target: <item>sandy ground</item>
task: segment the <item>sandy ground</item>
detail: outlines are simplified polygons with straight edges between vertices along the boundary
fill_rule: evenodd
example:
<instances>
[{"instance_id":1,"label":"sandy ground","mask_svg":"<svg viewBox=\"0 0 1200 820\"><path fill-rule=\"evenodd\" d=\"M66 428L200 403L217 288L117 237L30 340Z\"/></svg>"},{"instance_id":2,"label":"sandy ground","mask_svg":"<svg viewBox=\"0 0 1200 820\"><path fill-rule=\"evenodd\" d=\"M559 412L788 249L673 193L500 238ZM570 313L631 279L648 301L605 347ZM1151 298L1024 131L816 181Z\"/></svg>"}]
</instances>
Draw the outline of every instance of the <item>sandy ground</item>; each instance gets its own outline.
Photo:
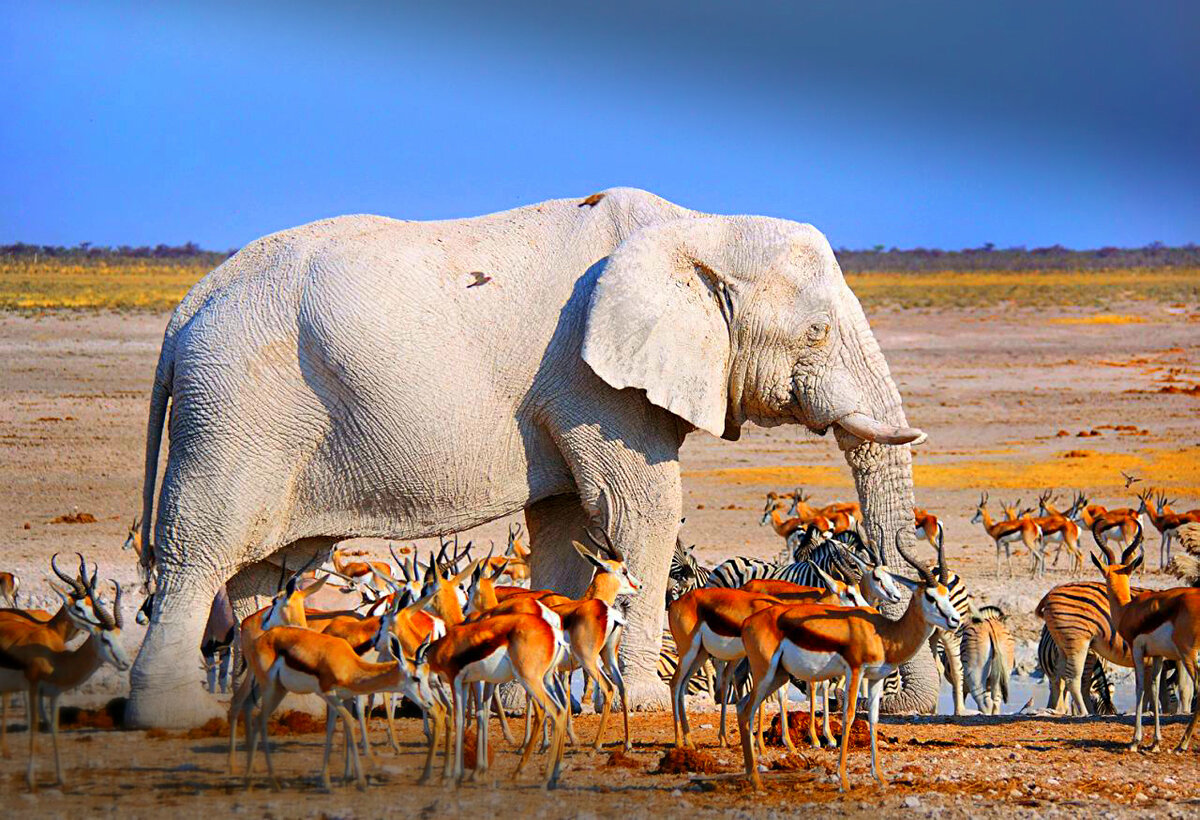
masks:
<instances>
[{"instance_id":1,"label":"sandy ground","mask_svg":"<svg viewBox=\"0 0 1200 820\"><path fill-rule=\"evenodd\" d=\"M1171 307L1140 303L1121 310L1143 321L1109 323L1075 310L1044 313L995 309L873 312L872 322L906 401L909 420L931 434L916 456L917 502L943 517L950 559L983 603L999 603L1009 614L1027 663L1041 623L1031 614L1039 597L1054 584L1096 575L1088 563L1079 574L1057 568L1044 578L1027 578L1028 556L1015 556L1016 579L994 573L995 551L980 527L968 523L981 490L990 490L992 501L1020 497L1029 505L1043 487L1082 489L1109 506L1137 506L1132 490L1124 490L1119 470L1132 472L1181 500L1176 509L1200 507L1200 397L1161 390L1200 382L1200 328L1196 315ZM135 581L132 554L120 552L126 528L139 509L147 397L166 314L0 314L0 530L5 537L4 569L17 571L31 600L48 605L47 561L53 551L81 551L125 585ZM1062 800L1105 801L1113 795L1098 784L1119 772L1115 782L1146 782L1145 800L1123 804L1158 810L1194 789L1195 758L1124 756L1113 746L1129 729L1112 721L1063 721L1020 717L984 727L979 718L963 722L898 719L884 731L901 739L884 753L889 773L914 764L909 786L888 791L889 806L917 795L921 807L976 813L1014 809L1079 808ZM788 426L767 430L748 427L737 444L694 435L684 448L685 538L709 564L731 554L775 555L778 537L759 523L764 492L803 485L819 504L853 495L848 471L833 443ZM228 795L215 742L146 741L140 732L91 737L87 732L64 740L69 769L77 768L100 748L104 752L80 771L68 796L43 795L24 807L52 813L66 808L75 792L98 805L118 796L122 812L149 813L170 802L186 814L205 810L191 793L266 814L356 812L358 795L348 792L297 806L294 793L279 797ZM565 792L547 799L529 787L513 793L533 810L552 815L645 811L737 811L829 800L827 783L778 784L764 804L725 784L710 793L694 792L683 777L600 770L589 755L573 756ZM507 792L410 790L375 789L372 798L406 813L431 815L458 808L499 813ZM123 692L124 682L106 668L73 701L94 703ZM968 782L1014 779L1007 791L968 797L952 793L942 775ZM316 760L318 736L290 743L283 755L298 775ZM852 795L837 810L853 813L882 799L873 787ZM503 542L507 518L470 533L478 543ZM408 785L414 766L402 759L377 774ZM634 731L639 739L667 739L650 718L638 715ZM17 790L18 757L3 763L5 789ZM55 524L53 518L76 512L92 514L96 524ZM638 760L651 769L662 749L640 749ZM1170 586L1171 579L1152 571L1142 581L1149 586ZM1157 536L1150 533L1151 564L1157 567ZM1179 812L1196 812L1196 804L1173 802ZM132 650L141 633L131 625L128 636ZM1045 785L1051 775L1063 781L1060 789ZM363 544L383 556L382 543Z\"/></svg>"}]
</instances>

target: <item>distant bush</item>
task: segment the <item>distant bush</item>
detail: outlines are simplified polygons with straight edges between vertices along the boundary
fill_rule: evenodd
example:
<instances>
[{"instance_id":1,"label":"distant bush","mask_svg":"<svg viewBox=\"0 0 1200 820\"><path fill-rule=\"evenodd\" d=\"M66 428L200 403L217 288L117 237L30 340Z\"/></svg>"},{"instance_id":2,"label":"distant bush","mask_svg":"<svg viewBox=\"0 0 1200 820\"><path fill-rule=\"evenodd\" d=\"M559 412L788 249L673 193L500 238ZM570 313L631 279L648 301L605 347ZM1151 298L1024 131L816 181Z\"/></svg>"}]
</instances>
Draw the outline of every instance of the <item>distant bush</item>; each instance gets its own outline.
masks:
<instances>
[{"instance_id":1,"label":"distant bush","mask_svg":"<svg viewBox=\"0 0 1200 820\"><path fill-rule=\"evenodd\" d=\"M1145 268L1200 267L1200 245L1192 243L1178 247L1169 247L1157 242L1140 248L1124 248L1108 247L1092 250L1071 250L1059 245L1029 249L1022 246L999 250L991 245L954 251L921 248L884 250L881 246L871 250L837 249L836 254L843 271L849 273L881 272L999 271L1060 270L1095 270Z\"/></svg>"},{"instance_id":2,"label":"distant bush","mask_svg":"<svg viewBox=\"0 0 1200 820\"><path fill-rule=\"evenodd\" d=\"M97 246L86 242L72 247L21 243L0 246L0 256L21 260L52 259L71 262L102 261L111 263L126 259L144 259L165 262L176 261L215 267L237 250L222 251L203 250L193 241L179 246L161 244L154 246Z\"/></svg>"},{"instance_id":3,"label":"distant bush","mask_svg":"<svg viewBox=\"0 0 1200 820\"><path fill-rule=\"evenodd\" d=\"M877 247L869 250L837 249L836 254L843 271L848 273L885 272L1088 270L1146 268L1200 267L1200 246L1194 243L1172 248L1157 242L1138 248L1107 247L1091 250L1072 250L1059 245L1029 249L1022 246L1002 249L987 244L979 248L948 250L920 248L905 249ZM74 262L97 261L114 262L123 259L148 259L164 262L179 261L213 268L237 251L204 250L192 241L180 246L101 246L84 243L70 247L19 243L0 246L0 257L25 260L48 258Z\"/></svg>"}]
</instances>

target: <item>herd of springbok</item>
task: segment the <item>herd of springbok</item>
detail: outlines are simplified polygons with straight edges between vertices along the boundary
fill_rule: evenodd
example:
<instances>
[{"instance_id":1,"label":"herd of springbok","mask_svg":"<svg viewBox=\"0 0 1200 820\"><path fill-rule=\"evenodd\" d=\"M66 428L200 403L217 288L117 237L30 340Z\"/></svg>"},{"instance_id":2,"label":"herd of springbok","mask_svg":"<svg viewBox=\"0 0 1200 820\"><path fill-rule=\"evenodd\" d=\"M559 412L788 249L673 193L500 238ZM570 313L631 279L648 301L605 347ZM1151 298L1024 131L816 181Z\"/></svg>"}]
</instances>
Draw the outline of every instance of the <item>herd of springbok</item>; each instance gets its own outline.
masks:
<instances>
[{"instance_id":1,"label":"herd of springbok","mask_svg":"<svg viewBox=\"0 0 1200 820\"><path fill-rule=\"evenodd\" d=\"M269 740L270 717L288 694L313 695L325 702L326 730L319 780L328 789L333 739L340 724L344 734L343 777L365 788L363 757L373 757L368 720L377 697L383 701L388 741L396 752L395 700L404 697L422 711L427 743L422 782L433 779L438 752L442 753L441 779L454 782L486 776L491 759L489 729L494 714L506 742L518 747L520 776L538 745L546 755L543 783L552 788L559 782L567 743L577 743L571 714L591 689L601 719L591 748L602 748L611 709L621 705L623 750L633 747L619 652L624 622L622 600L640 587L601 521L575 549L591 568L592 580L581 599L531 587L527 549L519 525L510 529L506 552L479 557L447 540L423 562L414 549L387 562L336 549L323 566L281 567L278 592L266 607L236 623L223 593L215 600L203 651L208 690L225 692L230 653L240 676L229 705L229 768L235 770L238 729L244 727L244 783L250 787L257 748L262 747L271 787L278 788ZM964 714L967 693L984 714L1000 714L1014 666L1014 643L1001 610L976 604L962 577L947 564L943 522L930 511L914 509L913 532L935 549L934 560L922 560L907 547L907 533L867 532L857 503L811 504L811 497L799 490L768 493L762 517L784 541L775 561L738 556L706 569L679 540L671 564L659 674L669 683L677 746L692 745L688 697L707 691L721 706L718 743L726 745L726 705L734 703L747 777L759 787L764 705L773 695L780 711L783 744L791 750L787 692L794 683L807 691L810 745L841 746L837 777L845 791L848 742L861 696L865 698L873 776L883 785L875 734L881 703L901 687L899 668L927 646L954 692L954 714ZM1200 635L1200 511L1174 513L1166 496L1146 489L1137 508L1105 509L1081 493L1061 512L1048 491L1039 498L1038 516L1015 501L993 519L983 493L971 522L981 523L1012 572L1012 544L1019 540L1031 557L1031 573L1045 574L1049 544L1069 553L1072 571L1083 567L1080 529L1089 530L1098 550L1090 555L1103 581L1064 583L1047 592L1035 612L1045 623L1038 659L1051 689L1049 708L1087 713L1112 711L1105 664L1135 669L1137 721L1130 749L1141 747L1143 706L1154 710L1153 751L1158 748L1166 666L1173 667L1178 705L1193 712L1178 749L1187 750L1197 721L1195 686ZM8 694L24 693L30 726L27 783L34 789L39 699L46 698L57 782L63 782L58 753L58 701L108 663L123 671L130 663L122 642L121 586L109 604L83 556L74 576L60 569L56 556L50 561L61 606L56 612L17 608L18 578L0 574L0 591L13 606L0 611L0 696L5 710L0 743L6 745ZM1190 585L1159 591L1131 587L1131 576L1144 565L1142 515L1161 533L1160 561ZM525 732L519 739L511 731L497 687L514 682L525 694ZM330 582L362 603L334 610L313 607L314 596ZM906 566L887 566L884 548L890 542ZM154 589L148 589L138 620L152 617ZM830 730L829 712L841 711L840 745ZM474 721L474 761L464 759L471 717ZM584 693L572 695L574 671L582 672ZM127 546L141 553L134 524ZM816 732L818 700L823 712L822 733ZM1185 550L1171 558L1175 541Z\"/></svg>"}]
</instances>

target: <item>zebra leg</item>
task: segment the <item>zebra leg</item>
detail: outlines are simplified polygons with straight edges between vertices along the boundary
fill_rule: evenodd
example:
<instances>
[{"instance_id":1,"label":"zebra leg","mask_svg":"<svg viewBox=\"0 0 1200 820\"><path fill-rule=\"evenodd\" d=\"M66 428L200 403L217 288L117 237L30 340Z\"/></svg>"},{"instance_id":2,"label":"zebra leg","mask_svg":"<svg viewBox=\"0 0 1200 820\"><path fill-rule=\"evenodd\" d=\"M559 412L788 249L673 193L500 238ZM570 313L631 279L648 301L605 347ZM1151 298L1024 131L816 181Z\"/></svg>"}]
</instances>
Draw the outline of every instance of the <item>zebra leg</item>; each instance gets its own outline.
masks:
<instances>
[{"instance_id":1,"label":"zebra leg","mask_svg":"<svg viewBox=\"0 0 1200 820\"><path fill-rule=\"evenodd\" d=\"M808 691L810 710L809 732L810 740L810 744L812 748L820 748L816 730L816 682L810 679L808 682Z\"/></svg>"},{"instance_id":2,"label":"zebra leg","mask_svg":"<svg viewBox=\"0 0 1200 820\"><path fill-rule=\"evenodd\" d=\"M721 675L721 680L719 686L721 704L720 711L720 726L718 740L718 748L724 748L728 746L727 733L727 709L729 697L729 692L736 667L735 662L729 661L724 664Z\"/></svg>"},{"instance_id":3,"label":"zebra leg","mask_svg":"<svg viewBox=\"0 0 1200 820\"><path fill-rule=\"evenodd\" d=\"M1071 654L1063 653L1063 676L1067 683L1067 687L1071 700L1070 714L1088 715L1089 711L1082 692L1082 678L1088 649L1085 644L1082 650Z\"/></svg>"},{"instance_id":4,"label":"zebra leg","mask_svg":"<svg viewBox=\"0 0 1200 820\"><path fill-rule=\"evenodd\" d=\"M823 712L823 736L826 748L836 748L838 744L832 733L830 723L831 701L830 697L831 681L826 679L822 684ZM857 698L856 692L853 699Z\"/></svg>"},{"instance_id":5,"label":"zebra leg","mask_svg":"<svg viewBox=\"0 0 1200 820\"><path fill-rule=\"evenodd\" d=\"M790 681L784 683L781 687L778 694L780 707L781 737L784 745L789 753L795 752L796 748L790 736L790 727L787 706L787 697Z\"/></svg>"},{"instance_id":6,"label":"zebra leg","mask_svg":"<svg viewBox=\"0 0 1200 820\"><path fill-rule=\"evenodd\" d=\"M1188 656L1187 652L1183 652L1180 664L1180 676L1181 704L1183 700L1182 693L1185 678L1189 683L1189 688L1194 688L1195 681L1197 674L1197 666L1195 658ZM1180 752L1188 751L1200 712L1200 702L1192 698L1192 716L1175 751Z\"/></svg>"},{"instance_id":7,"label":"zebra leg","mask_svg":"<svg viewBox=\"0 0 1200 820\"><path fill-rule=\"evenodd\" d=\"M951 684L954 698L954 716L961 716L965 710L965 702L963 688L963 669L960 655L961 649L961 640L959 634L938 630L930 639L930 649L936 654L936 645L940 642L945 658L945 673Z\"/></svg>"}]
</instances>

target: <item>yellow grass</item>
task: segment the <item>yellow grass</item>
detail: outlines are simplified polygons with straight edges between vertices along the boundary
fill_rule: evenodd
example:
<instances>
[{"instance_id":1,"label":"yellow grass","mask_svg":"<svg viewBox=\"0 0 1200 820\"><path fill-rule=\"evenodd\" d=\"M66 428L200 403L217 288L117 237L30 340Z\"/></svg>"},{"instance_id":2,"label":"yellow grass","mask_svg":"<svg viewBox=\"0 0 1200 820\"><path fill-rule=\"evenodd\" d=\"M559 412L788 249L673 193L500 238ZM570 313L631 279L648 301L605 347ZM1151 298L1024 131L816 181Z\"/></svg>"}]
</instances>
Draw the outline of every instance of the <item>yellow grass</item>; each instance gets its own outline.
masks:
<instances>
[{"instance_id":1,"label":"yellow grass","mask_svg":"<svg viewBox=\"0 0 1200 820\"><path fill-rule=\"evenodd\" d=\"M1093 314L1095 315L1083 316L1057 317L1050 320L1052 323L1072 325L1116 325L1138 323L1142 323L1146 321L1144 317L1126 314Z\"/></svg>"},{"instance_id":2,"label":"yellow grass","mask_svg":"<svg viewBox=\"0 0 1200 820\"><path fill-rule=\"evenodd\" d=\"M1200 495L1200 447L1186 447L1176 450L1146 448L1134 453L1107 453L1083 450L1064 450L1045 460L1025 461L1014 459L975 459L944 462L919 460L914 465L914 482L918 491L922 489L1018 489L1052 487L1082 487L1125 492L1121 471L1142 476L1148 486L1161 488L1170 493ZM812 486L846 488L853 486L848 468L841 466L780 465L771 467L737 468L685 471L684 479L710 479L738 485L773 486Z\"/></svg>"},{"instance_id":3,"label":"yellow grass","mask_svg":"<svg viewBox=\"0 0 1200 820\"><path fill-rule=\"evenodd\" d=\"M887 305L899 307L970 307L1009 303L1023 307L1101 306L1113 302L1135 300L1194 303L1200 300L1200 269L1163 268L1159 269L1127 269L1092 271L1051 270L1045 271L975 271L927 273L863 273L846 275L847 281L865 305Z\"/></svg>"},{"instance_id":4,"label":"yellow grass","mask_svg":"<svg viewBox=\"0 0 1200 820\"><path fill-rule=\"evenodd\" d=\"M1119 301L1148 300L1190 304L1200 303L1200 269L1169 268L1092 271L1055 271L908 273L873 272L847 275L848 282L868 308L875 306L918 307L977 307L1008 303L1024 307L1071 306L1096 307ZM29 259L0 258L0 310L75 309L135 309L166 310L175 306L190 286L210 270L208 262L134 259L73 261L41 258L36 264ZM1068 323L1111 324L1137 318L1103 315L1065 319Z\"/></svg>"},{"instance_id":5,"label":"yellow grass","mask_svg":"<svg viewBox=\"0 0 1200 820\"><path fill-rule=\"evenodd\" d=\"M29 310L58 308L77 309L120 309L169 310L176 306L190 287L209 271L208 264L135 259L123 260L117 265L98 261L84 263L42 259L37 262L0 258L0 310Z\"/></svg>"}]
</instances>

